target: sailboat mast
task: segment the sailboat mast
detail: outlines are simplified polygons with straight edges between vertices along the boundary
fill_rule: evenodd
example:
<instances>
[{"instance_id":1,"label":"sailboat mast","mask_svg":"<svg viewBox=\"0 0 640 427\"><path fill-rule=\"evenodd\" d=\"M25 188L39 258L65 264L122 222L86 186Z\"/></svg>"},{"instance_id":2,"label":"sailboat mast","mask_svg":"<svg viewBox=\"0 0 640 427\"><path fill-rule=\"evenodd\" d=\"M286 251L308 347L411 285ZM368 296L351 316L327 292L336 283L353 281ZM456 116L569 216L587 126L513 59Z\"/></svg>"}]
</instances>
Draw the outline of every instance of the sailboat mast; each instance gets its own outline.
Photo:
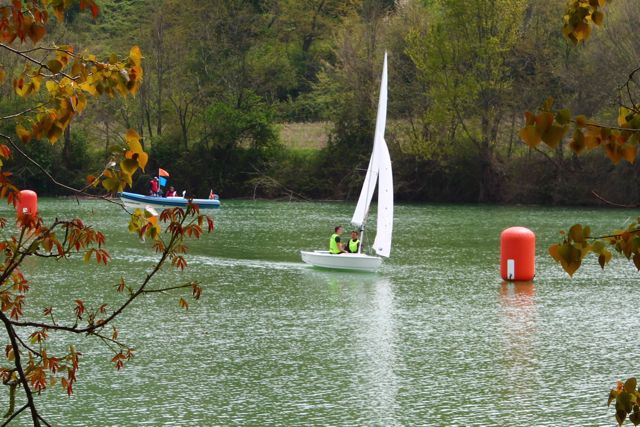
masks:
<instances>
[{"instance_id":1,"label":"sailboat mast","mask_svg":"<svg viewBox=\"0 0 640 427\"><path fill-rule=\"evenodd\" d=\"M381 144L384 144L384 135L386 123L387 97L387 55L385 51L380 87L380 92L374 137L374 142L372 152L360 195L351 222L355 226L360 227L362 235L364 230L364 224L368 215L370 205L376 186L378 182L380 149L377 147Z\"/></svg>"}]
</instances>

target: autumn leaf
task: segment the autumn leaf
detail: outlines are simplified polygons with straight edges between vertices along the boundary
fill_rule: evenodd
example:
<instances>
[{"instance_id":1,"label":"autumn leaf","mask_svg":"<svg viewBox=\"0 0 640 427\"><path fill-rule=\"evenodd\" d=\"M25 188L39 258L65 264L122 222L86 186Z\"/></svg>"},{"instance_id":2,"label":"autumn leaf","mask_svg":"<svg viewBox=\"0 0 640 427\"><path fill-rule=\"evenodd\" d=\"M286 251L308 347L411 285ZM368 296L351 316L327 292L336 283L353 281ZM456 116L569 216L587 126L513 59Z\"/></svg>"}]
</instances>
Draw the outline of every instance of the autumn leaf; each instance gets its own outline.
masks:
<instances>
[{"instance_id":1,"label":"autumn leaf","mask_svg":"<svg viewBox=\"0 0 640 427\"><path fill-rule=\"evenodd\" d=\"M26 144L27 143L31 141L32 135L27 129L22 126L22 125L18 124L17 126L16 124L16 132L21 141Z\"/></svg>"}]
</instances>

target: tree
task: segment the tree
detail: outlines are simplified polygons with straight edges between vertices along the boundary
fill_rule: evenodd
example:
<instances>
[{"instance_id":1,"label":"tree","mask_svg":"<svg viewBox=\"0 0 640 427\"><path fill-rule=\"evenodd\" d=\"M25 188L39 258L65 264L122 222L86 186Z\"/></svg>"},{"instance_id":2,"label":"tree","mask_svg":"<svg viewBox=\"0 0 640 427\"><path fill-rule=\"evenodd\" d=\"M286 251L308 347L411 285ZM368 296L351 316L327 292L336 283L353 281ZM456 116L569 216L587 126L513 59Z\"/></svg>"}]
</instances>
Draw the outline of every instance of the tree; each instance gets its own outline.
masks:
<instances>
[{"instance_id":1,"label":"tree","mask_svg":"<svg viewBox=\"0 0 640 427\"><path fill-rule=\"evenodd\" d=\"M189 206L186 211L178 209L164 211L159 217L137 210L132 215L128 228L140 237L151 239L159 260L137 285L124 278L114 278L115 290L123 295L121 304L110 309L105 303L91 308L81 299L72 300L68 316L53 307L43 307L42 317L30 318L25 315L29 289L34 286L21 271L21 265L28 257L63 259L82 252L86 263L93 259L99 264L108 264L110 256L105 247L105 235L77 218L66 220L57 219L46 225L35 211L18 212L18 233L9 236L5 228L8 220L0 217L0 319L6 331L5 361L0 364L0 377L10 396L6 424L27 410L34 425L49 424L37 408L37 395L59 383L67 394L72 395L82 355L74 345L69 345L66 351L56 352L48 346L48 336L53 332L88 336L100 340L112 354L111 360L118 370L133 356L133 350L120 339L115 321L133 301L152 292L188 288L196 300L201 296L199 283L192 282L171 286L152 286L151 279L167 262L180 270L185 268L186 238L199 238L205 229L213 230L213 220L198 213L197 206ZM124 145L113 150L113 156L101 173L87 178L88 186L79 190L60 183L35 160L27 156L21 145L33 140L54 144L61 138L73 119L82 112L90 101L103 95L113 97L133 95L139 90L143 74L140 50L135 46L124 60L113 55L104 62L88 52L79 53L70 45L46 45L39 43L47 33L49 12L61 21L71 1L13 0L10 5L0 4L0 51L17 60L0 66L0 82L12 78L15 95L28 100L30 106L0 117L0 123L16 121L15 134L0 132L0 195L12 203L21 203L26 195L19 192L7 167L14 152L25 157L55 183L77 194L87 194L85 190L92 186L116 193L131 184L134 173L145 168L149 157L143 150L138 133L131 129L127 133ZM79 0L79 10L89 9L94 17L99 13L95 0ZM15 407L17 391L24 393L26 403L20 408ZM180 297L179 305L188 309L188 302Z\"/></svg>"},{"instance_id":2,"label":"tree","mask_svg":"<svg viewBox=\"0 0 640 427\"><path fill-rule=\"evenodd\" d=\"M337 36L338 42L333 53L335 57L334 63L326 63L323 69L318 75L318 81L314 86L314 95L324 118L334 123L328 146L322 153L323 157L319 172L320 180L338 196L347 197L360 186L364 177L358 169L365 170L369 158L375 123L375 114L377 103L380 71L384 52L382 48L385 20L391 13L390 6L383 1L374 0L363 2L357 14L353 13L346 21Z\"/></svg>"},{"instance_id":3,"label":"tree","mask_svg":"<svg viewBox=\"0 0 640 427\"><path fill-rule=\"evenodd\" d=\"M407 50L428 90L427 95L431 103L427 113L432 121L453 124L445 129L449 132L445 137L453 141L464 140L470 141L478 154L480 179L478 191L478 201L494 201L499 193L499 182L494 151L498 133L505 112L505 108L514 97L512 91L512 72L507 64L518 39L526 5L525 0L477 0L471 1L447 0L432 2L432 15L427 29L416 28L409 33Z\"/></svg>"}]
</instances>

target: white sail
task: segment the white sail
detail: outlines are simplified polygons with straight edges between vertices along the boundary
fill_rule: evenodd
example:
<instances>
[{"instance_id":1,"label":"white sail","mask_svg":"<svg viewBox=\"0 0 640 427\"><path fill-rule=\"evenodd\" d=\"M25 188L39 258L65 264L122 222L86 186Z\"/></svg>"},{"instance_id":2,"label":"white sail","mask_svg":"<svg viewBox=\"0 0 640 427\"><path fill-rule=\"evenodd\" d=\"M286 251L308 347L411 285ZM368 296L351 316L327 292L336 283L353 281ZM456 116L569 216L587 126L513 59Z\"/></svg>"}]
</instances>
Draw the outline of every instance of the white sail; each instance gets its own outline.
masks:
<instances>
[{"instance_id":1,"label":"white sail","mask_svg":"<svg viewBox=\"0 0 640 427\"><path fill-rule=\"evenodd\" d=\"M383 145L388 154L384 140L384 135L386 124L387 98L387 55L385 51L380 88L380 92L372 153L362 189L351 222L355 227L362 227L367 216L378 178L379 168L379 161L378 146Z\"/></svg>"},{"instance_id":2,"label":"white sail","mask_svg":"<svg viewBox=\"0 0 640 427\"><path fill-rule=\"evenodd\" d=\"M374 163L374 155L372 154L357 205L350 223L356 227L362 227L366 218L375 189L378 176L378 170Z\"/></svg>"},{"instance_id":3,"label":"white sail","mask_svg":"<svg viewBox=\"0 0 640 427\"><path fill-rule=\"evenodd\" d=\"M379 166L377 222L377 231L373 246L376 253L381 256L389 257L390 253L392 237L394 209L393 190L393 182L391 162L388 147L383 139L382 142L378 147L378 162Z\"/></svg>"}]
</instances>

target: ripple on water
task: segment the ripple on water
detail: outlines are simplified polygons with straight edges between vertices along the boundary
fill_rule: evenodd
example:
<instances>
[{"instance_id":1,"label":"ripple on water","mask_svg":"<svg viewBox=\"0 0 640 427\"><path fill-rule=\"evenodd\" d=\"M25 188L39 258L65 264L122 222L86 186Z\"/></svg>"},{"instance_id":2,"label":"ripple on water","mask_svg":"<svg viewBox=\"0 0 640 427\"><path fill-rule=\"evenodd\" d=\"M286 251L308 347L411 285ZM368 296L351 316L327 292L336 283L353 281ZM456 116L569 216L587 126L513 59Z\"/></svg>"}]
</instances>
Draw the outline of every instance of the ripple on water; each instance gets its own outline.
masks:
<instances>
[{"instance_id":1,"label":"ripple on water","mask_svg":"<svg viewBox=\"0 0 640 427\"><path fill-rule=\"evenodd\" d=\"M209 238L189 244L188 269L181 273L167 267L151 284L157 286L200 280L204 289L202 299L186 312L179 307L177 294L152 294L118 321L122 339L136 348L136 356L122 372L113 373L108 350L93 340L79 344L84 354L75 395L71 399L54 392L42 396L44 412L55 425L301 425L536 425L612 425L613 414L604 407L608 390L616 379L637 374L636 347L627 332L637 327L635 302L639 293L634 268L618 261L602 273L594 261L585 265L571 281L546 256L546 249L571 217L604 230L618 216L629 216L630 212L531 208L424 206L398 206L395 224L395 241L392 254L378 274L332 273L311 269L300 262L298 250L324 247L330 230L350 217L353 204L229 202L216 214L216 232ZM94 203L69 206L67 201L43 200L44 215L88 214L92 223L106 231L114 262L107 268L86 267L80 260L47 264L38 259L26 270L41 285L33 287L30 310L38 314L44 305L54 305L60 314L69 309L69 302L83 294L95 304L107 297L111 307L120 300L110 290L121 276L133 285L144 276L157 257L126 231L126 215ZM498 276L499 232L510 225L526 225L538 233L537 276L533 285L502 284Z\"/></svg>"}]
</instances>

